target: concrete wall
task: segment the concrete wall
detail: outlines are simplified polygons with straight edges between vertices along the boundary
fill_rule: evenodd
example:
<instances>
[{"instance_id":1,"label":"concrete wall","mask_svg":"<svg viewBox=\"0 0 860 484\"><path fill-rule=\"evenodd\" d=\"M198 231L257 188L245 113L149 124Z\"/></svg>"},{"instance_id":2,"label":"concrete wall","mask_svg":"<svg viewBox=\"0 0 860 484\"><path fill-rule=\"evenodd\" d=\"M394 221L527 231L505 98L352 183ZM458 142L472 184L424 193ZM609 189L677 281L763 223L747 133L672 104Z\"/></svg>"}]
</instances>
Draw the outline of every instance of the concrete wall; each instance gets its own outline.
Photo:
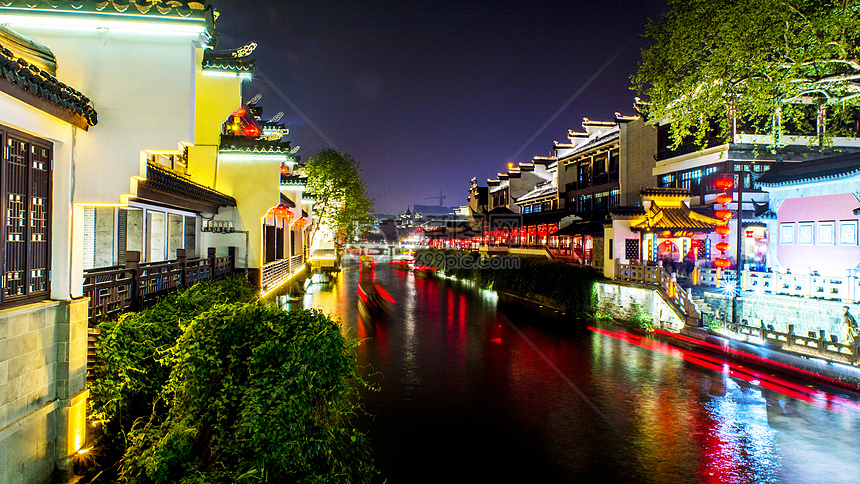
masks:
<instances>
[{"instance_id":1,"label":"concrete wall","mask_svg":"<svg viewBox=\"0 0 860 484\"><path fill-rule=\"evenodd\" d=\"M618 320L629 320L634 307L638 306L639 310L644 314L652 315L655 327L678 331L684 326L684 321L676 314L672 308L663 298L658 291L647 288L630 285L606 282L599 282L594 285L597 296L597 311L602 314L606 314Z\"/></svg>"},{"instance_id":2,"label":"concrete wall","mask_svg":"<svg viewBox=\"0 0 860 484\"><path fill-rule=\"evenodd\" d=\"M643 187L657 187L657 177L651 173L656 163L654 158L657 148L657 137L655 127L640 119L620 124L620 171L619 178L621 195L620 204L624 206L636 206L640 204L639 192Z\"/></svg>"},{"instance_id":3,"label":"concrete wall","mask_svg":"<svg viewBox=\"0 0 860 484\"><path fill-rule=\"evenodd\" d=\"M0 311L0 450L0 483L41 483L49 478L57 465L64 467L68 465L67 458L81 448L86 441L86 415L87 299L68 302L50 301Z\"/></svg>"}]
</instances>

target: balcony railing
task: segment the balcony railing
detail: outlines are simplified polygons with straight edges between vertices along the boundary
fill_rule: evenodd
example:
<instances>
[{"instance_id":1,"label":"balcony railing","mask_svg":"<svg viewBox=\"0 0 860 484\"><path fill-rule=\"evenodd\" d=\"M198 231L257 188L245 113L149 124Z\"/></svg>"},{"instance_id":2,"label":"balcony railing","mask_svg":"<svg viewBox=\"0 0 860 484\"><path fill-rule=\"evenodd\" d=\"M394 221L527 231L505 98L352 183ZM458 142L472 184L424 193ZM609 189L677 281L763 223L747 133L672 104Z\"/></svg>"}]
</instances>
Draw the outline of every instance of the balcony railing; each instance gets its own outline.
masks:
<instances>
[{"instance_id":1,"label":"balcony railing","mask_svg":"<svg viewBox=\"0 0 860 484\"><path fill-rule=\"evenodd\" d=\"M832 336L828 339L826 330L810 331L807 336L795 333L795 325L789 323L787 332L778 331L771 325L766 325L763 321L758 325L745 324L746 320L737 324L726 321L721 322L721 333L732 336L736 339L756 337L770 346L809 356L817 357L832 361L850 364L857 364L860 360L860 354L857 343L844 342L840 343L837 338Z\"/></svg>"},{"instance_id":2,"label":"balcony railing","mask_svg":"<svg viewBox=\"0 0 860 484\"><path fill-rule=\"evenodd\" d=\"M280 259L267 264L262 267L261 284L261 289L264 294L276 288L291 278L305 267L304 256L300 254L287 259Z\"/></svg>"},{"instance_id":3,"label":"balcony railing","mask_svg":"<svg viewBox=\"0 0 860 484\"><path fill-rule=\"evenodd\" d=\"M860 297L860 279L852 273L844 277L834 277L809 274L791 274L775 272L761 272L743 271L742 275L741 286L743 290L750 291L793 296L848 302L857 302Z\"/></svg>"},{"instance_id":4,"label":"balcony railing","mask_svg":"<svg viewBox=\"0 0 860 484\"><path fill-rule=\"evenodd\" d=\"M209 248L206 257L191 259L186 258L184 249L177 250L177 260L139 264L140 255L138 251L126 251L126 265L92 269L84 272L83 294L89 298L89 322L91 327L99 320L113 318L125 311L138 310L159 297L171 291L192 285L198 282L222 278L232 273L235 267L235 247L229 247L228 255L217 257L215 248Z\"/></svg>"}]
</instances>

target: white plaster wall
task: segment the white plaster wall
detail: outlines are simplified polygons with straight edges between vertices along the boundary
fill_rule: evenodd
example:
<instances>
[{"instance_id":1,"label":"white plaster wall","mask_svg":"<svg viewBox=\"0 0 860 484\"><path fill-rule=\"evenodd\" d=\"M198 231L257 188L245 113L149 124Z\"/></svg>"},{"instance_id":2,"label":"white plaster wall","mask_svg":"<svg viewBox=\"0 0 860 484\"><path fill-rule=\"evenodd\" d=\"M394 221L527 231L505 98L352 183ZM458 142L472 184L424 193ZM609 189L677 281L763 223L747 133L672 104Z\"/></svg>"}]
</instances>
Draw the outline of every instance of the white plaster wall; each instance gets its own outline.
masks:
<instances>
[{"instance_id":1,"label":"white plaster wall","mask_svg":"<svg viewBox=\"0 0 860 484\"><path fill-rule=\"evenodd\" d=\"M141 174L140 151L144 149L176 149L179 141L191 140L192 121L191 116L194 47L192 42L199 37L188 35L167 35L99 30L73 30L11 25L12 29L49 47L57 58L57 78L81 92L91 99L99 116L99 123L78 140L74 202L80 203L118 203L122 194L129 192L129 178Z\"/></svg>"}]
</instances>

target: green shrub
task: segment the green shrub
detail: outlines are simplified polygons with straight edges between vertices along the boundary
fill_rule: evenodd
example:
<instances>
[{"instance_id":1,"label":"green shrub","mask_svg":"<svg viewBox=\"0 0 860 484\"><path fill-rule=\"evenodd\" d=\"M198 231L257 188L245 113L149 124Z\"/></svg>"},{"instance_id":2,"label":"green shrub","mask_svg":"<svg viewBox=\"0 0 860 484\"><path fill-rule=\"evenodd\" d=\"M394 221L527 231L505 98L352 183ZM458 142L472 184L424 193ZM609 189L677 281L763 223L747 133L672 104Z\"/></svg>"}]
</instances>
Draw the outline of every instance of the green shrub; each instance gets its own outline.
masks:
<instances>
[{"instance_id":1,"label":"green shrub","mask_svg":"<svg viewBox=\"0 0 860 484\"><path fill-rule=\"evenodd\" d=\"M221 280L197 284L185 290L172 293L148 308L136 313L124 313L118 320L102 322L96 326L103 332L95 345L96 364L90 376L90 420L99 427L108 438L124 435L136 419L149 415L158 394L168 378L170 370L157 361L160 354L172 346L182 333L184 325L197 315L219 304L225 304L232 301L250 301L256 298L256 293L246 279L237 276ZM112 447L123 446L123 441L119 440L105 443Z\"/></svg>"},{"instance_id":2,"label":"green shrub","mask_svg":"<svg viewBox=\"0 0 860 484\"><path fill-rule=\"evenodd\" d=\"M337 323L317 310L281 311L275 307L244 303L217 305L190 322L176 344L158 360L172 369L160 396L168 410L162 419L138 420L129 434L129 443L120 474L120 481L133 483L202 482L367 482L375 473L365 436L350 426L348 420L356 408L357 386L364 383L357 375L349 349L356 344L346 342Z\"/></svg>"},{"instance_id":3,"label":"green shrub","mask_svg":"<svg viewBox=\"0 0 860 484\"><path fill-rule=\"evenodd\" d=\"M101 429L97 463L105 471L104 479L130 483L297 482L366 482L375 474L365 436L350 426L348 419L359 408L357 390L366 383L357 376L351 350L358 342L344 340L338 323L318 311L285 311L258 303L255 291L241 276L220 281L203 283L168 296L144 311L123 315L119 320L100 323L102 335L96 345L97 362L90 387L90 419Z\"/></svg>"},{"instance_id":4,"label":"green shrub","mask_svg":"<svg viewBox=\"0 0 860 484\"><path fill-rule=\"evenodd\" d=\"M627 315L627 321L632 327L649 332L653 330L653 316L643 310L641 306L634 301L628 308Z\"/></svg>"}]
</instances>

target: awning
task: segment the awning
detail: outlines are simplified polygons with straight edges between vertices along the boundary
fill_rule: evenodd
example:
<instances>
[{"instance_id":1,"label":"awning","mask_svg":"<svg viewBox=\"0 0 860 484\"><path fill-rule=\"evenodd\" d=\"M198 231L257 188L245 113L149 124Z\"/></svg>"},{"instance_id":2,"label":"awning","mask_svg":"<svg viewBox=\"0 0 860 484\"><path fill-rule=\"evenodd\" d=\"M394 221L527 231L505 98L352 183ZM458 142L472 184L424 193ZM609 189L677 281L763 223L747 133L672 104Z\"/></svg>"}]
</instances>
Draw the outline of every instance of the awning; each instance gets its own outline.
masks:
<instances>
[{"instance_id":1,"label":"awning","mask_svg":"<svg viewBox=\"0 0 860 484\"><path fill-rule=\"evenodd\" d=\"M552 236L570 236L581 235L604 236L604 227L602 222L592 221L576 221L549 235Z\"/></svg>"}]
</instances>

